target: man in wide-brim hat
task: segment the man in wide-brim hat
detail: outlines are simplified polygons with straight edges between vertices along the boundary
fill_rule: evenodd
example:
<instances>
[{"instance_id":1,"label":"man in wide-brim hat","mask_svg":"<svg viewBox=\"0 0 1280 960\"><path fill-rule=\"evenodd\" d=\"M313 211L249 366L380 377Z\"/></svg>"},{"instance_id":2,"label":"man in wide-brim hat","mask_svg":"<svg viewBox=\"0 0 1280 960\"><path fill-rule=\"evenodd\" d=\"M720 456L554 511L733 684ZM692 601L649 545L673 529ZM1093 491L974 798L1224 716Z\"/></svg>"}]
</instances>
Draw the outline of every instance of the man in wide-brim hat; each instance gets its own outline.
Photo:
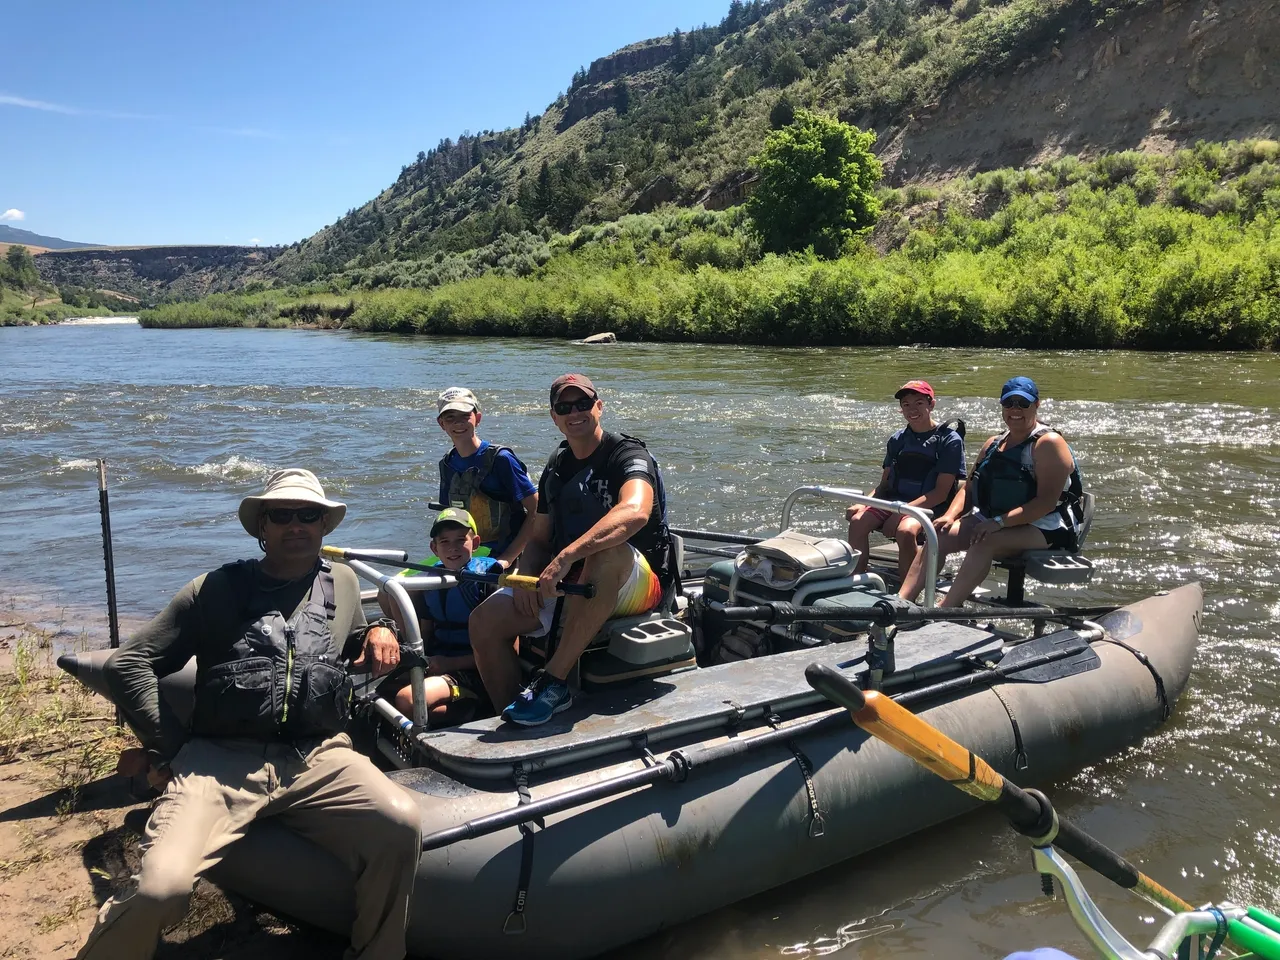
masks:
<instances>
[{"instance_id":1,"label":"man in wide-brim hat","mask_svg":"<svg viewBox=\"0 0 1280 960\"><path fill-rule=\"evenodd\" d=\"M346 566L331 567L319 558L323 537L341 524L347 506L328 497L311 471L287 468L271 475L262 494L242 499L239 522L264 550L262 560L237 561L200 576L181 589L167 608L110 655L105 670L111 692L144 746L122 753L119 770L132 775L144 772L161 793L147 825L140 868L127 889L106 902L79 957L106 960L152 957L161 931L181 918L196 877L219 862L224 852L259 816L279 816L282 823L330 852L355 873L356 903L348 956L372 960L401 960L404 956L407 909L420 850L420 815L412 798L354 749L346 732L352 685L339 661L345 649L360 651L355 664L369 663L376 675L390 671L398 662L398 643L386 623L366 624L356 575ZM194 656L198 667L191 724L181 725L160 696L158 678L181 669ZM291 883L288 864L264 863L284 883Z\"/></svg>"}]
</instances>

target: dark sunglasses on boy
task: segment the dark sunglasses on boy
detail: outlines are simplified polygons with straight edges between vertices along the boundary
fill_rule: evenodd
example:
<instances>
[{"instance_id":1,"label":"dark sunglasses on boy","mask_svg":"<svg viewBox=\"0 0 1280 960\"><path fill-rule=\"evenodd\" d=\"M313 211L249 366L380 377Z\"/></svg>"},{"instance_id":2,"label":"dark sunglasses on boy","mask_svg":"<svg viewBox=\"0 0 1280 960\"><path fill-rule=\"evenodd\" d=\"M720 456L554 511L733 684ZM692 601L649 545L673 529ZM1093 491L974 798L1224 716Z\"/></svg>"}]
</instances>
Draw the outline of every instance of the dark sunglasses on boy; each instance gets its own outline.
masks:
<instances>
[{"instance_id":1,"label":"dark sunglasses on boy","mask_svg":"<svg viewBox=\"0 0 1280 960\"><path fill-rule=\"evenodd\" d=\"M1002 407L1009 408L1028 409L1032 404L1032 402L1023 397L1015 397L1004 398L1001 402Z\"/></svg>"},{"instance_id":2,"label":"dark sunglasses on boy","mask_svg":"<svg viewBox=\"0 0 1280 960\"><path fill-rule=\"evenodd\" d=\"M576 400L566 401L558 401L551 406L557 415L564 416L574 412L585 412L589 410L594 406L596 402L595 398L586 397L582 397Z\"/></svg>"},{"instance_id":3,"label":"dark sunglasses on boy","mask_svg":"<svg viewBox=\"0 0 1280 960\"><path fill-rule=\"evenodd\" d=\"M272 508L265 511L267 518L274 524L283 526L289 524L296 518L299 523L310 525L318 522L323 518L325 511L319 507L305 507L301 508Z\"/></svg>"}]
</instances>

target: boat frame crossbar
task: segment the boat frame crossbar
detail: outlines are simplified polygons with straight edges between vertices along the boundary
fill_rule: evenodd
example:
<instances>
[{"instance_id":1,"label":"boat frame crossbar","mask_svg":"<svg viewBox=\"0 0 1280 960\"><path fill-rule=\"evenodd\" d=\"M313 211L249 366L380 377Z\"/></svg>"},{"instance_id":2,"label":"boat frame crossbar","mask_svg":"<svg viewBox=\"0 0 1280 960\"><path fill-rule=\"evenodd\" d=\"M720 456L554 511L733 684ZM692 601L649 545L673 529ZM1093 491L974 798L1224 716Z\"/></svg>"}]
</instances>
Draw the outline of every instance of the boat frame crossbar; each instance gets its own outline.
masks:
<instances>
[{"instance_id":1,"label":"boat frame crossbar","mask_svg":"<svg viewBox=\"0 0 1280 960\"><path fill-rule=\"evenodd\" d=\"M849 488L820 485L806 485L794 489L785 500L781 512L780 532L790 529L792 512L797 501L803 497L814 497L837 500L874 507L892 513L908 516L917 521L924 533L924 586L923 607L934 608L936 601L936 588L939 548L937 533L933 525L931 511L902 502L880 499Z\"/></svg>"}]
</instances>

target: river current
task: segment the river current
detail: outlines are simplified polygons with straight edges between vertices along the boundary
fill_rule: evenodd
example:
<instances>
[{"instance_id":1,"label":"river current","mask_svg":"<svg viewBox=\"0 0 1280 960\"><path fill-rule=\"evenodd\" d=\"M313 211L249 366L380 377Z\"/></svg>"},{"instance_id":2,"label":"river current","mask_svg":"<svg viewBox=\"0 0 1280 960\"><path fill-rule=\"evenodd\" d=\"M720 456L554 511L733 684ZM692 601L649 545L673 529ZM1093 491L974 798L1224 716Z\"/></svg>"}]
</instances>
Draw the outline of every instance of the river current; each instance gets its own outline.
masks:
<instances>
[{"instance_id":1,"label":"river current","mask_svg":"<svg viewBox=\"0 0 1280 960\"><path fill-rule=\"evenodd\" d=\"M643 437L664 469L674 525L771 533L786 493L804 482L869 486L878 475L885 437L901 424L892 392L907 379L927 378L939 392L938 414L967 420L969 457L1000 424L994 393L1011 374L1033 376L1045 398L1041 418L1063 429L1099 502L1089 548L1099 574L1073 601L1123 602L1196 579L1206 590L1204 632L1189 687L1167 725L1132 749L1049 788L1058 808L1189 901L1230 900L1280 907L1280 811L1274 714L1280 703L1280 563L1280 357L1265 355L989 351L927 348L779 350L725 346L635 344L590 348L543 340L429 339L288 330L143 330L133 325L87 325L0 330L0 595L99 643L105 618L95 458L108 459L118 590L126 623L149 617L192 575L257 550L234 519L238 500L282 465L308 465L350 509L332 543L425 550L427 503L436 494L437 464L447 442L435 423L435 396L445 385L471 385L485 405L481 434L514 447L536 475L559 437L546 412L548 382L569 369L588 373L604 394L606 427ZM1060 902L1041 899L1027 847L992 815L978 813L666 932L618 956L710 957L917 956L984 958L1045 944L1090 956ZM1088 883L1116 925L1134 937L1152 936L1159 922L1152 909L1092 877ZM800 515L806 529L839 532L840 506L813 504Z\"/></svg>"}]
</instances>

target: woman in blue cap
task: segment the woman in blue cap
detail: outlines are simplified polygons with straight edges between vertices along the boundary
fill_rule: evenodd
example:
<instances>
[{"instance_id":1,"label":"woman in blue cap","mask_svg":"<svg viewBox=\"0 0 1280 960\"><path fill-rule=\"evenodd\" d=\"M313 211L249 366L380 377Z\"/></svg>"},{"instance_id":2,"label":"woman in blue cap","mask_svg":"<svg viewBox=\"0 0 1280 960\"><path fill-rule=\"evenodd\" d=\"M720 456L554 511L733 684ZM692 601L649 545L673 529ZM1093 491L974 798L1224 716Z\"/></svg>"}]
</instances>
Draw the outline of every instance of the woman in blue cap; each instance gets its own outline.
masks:
<instances>
[{"instance_id":1,"label":"woman in blue cap","mask_svg":"<svg viewBox=\"0 0 1280 960\"><path fill-rule=\"evenodd\" d=\"M1039 392L1032 379L1020 376L1007 380L999 398L1006 431L987 440L962 491L934 522L939 534L939 567L950 552L967 551L963 562L941 606L956 607L961 605L988 576L993 561L1037 549L1077 550L1082 513L1080 476L1073 454L1060 434L1038 420ZM913 564L899 594L913 600L923 588L923 551Z\"/></svg>"}]
</instances>

